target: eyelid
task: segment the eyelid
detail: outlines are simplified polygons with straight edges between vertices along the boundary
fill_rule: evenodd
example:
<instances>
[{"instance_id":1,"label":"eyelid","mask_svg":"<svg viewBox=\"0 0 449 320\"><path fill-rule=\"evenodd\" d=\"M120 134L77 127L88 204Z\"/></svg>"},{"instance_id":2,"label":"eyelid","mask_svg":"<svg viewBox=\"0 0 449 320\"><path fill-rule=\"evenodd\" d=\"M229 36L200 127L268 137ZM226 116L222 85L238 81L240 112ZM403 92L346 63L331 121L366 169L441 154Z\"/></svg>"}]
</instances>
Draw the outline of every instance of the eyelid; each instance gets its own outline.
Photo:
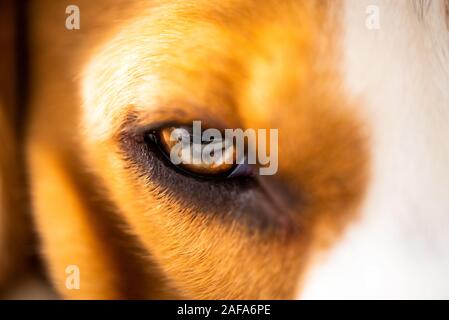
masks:
<instances>
[{"instance_id":1,"label":"eyelid","mask_svg":"<svg viewBox=\"0 0 449 320\"><path fill-rule=\"evenodd\" d=\"M240 121L235 117L223 116L217 112L211 113L209 108L202 107L194 104L182 102L161 103L156 109L154 106L151 108L143 108L152 110L147 112L135 111L130 111L127 117L132 121L128 121L129 127L132 131L141 133L144 132L148 132L151 130L158 130L164 127L171 126L189 126L195 121L201 121L201 124L204 129L213 128L223 131L227 128L241 127ZM183 104L184 108L175 107Z\"/></svg>"}]
</instances>

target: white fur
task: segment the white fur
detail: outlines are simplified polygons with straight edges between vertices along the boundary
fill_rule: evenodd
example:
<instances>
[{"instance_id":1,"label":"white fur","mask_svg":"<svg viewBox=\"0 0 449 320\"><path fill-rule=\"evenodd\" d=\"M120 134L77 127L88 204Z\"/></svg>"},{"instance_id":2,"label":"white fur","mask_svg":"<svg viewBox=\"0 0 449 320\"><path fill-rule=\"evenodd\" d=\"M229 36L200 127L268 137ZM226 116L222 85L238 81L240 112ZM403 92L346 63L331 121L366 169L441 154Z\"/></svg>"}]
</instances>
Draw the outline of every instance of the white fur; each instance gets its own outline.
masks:
<instances>
[{"instance_id":1,"label":"white fur","mask_svg":"<svg viewBox=\"0 0 449 320\"><path fill-rule=\"evenodd\" d=\"M351 226L341 241L330 251L317 258L311 266L300 298L449 298L449 39L444 12L443 0L431 0L429 10L421 17L416 8L419 0L345 0L345 26L344 43L345 59L343 69L345 73L348 91L363 110L373 133L373 162L372 181L358 221ZM380 30L369 30L365 27L366 7L373 4L380 6Z\"/></svg>"}]
</instances>

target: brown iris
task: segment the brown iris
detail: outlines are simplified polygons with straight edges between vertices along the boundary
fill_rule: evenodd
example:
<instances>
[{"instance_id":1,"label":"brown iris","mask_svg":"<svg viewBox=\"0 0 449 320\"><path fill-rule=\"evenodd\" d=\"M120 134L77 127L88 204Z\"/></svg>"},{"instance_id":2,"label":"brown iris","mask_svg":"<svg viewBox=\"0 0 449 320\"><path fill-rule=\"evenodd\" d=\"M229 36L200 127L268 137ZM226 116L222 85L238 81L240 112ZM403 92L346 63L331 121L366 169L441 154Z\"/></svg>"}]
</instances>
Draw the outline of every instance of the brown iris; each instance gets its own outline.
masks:
<instances>
[{"instance_id":1,"label":"brown iris","mask_svg":"<svg viewBox=\"0 0 449 320\"><path fill-rule=\"evenodd\" d=\"M233 145L226 144L224 139L207 139L206 141L201 137L194 137L191 128L186 126L168 127L164 128L159 131L159 138L160 144L163 150L173 164L191 173L202 176L225 176L232 172L235 167L235 153ZM179 161L173 161L175 157Z\"/></svg>"}]
</instances>

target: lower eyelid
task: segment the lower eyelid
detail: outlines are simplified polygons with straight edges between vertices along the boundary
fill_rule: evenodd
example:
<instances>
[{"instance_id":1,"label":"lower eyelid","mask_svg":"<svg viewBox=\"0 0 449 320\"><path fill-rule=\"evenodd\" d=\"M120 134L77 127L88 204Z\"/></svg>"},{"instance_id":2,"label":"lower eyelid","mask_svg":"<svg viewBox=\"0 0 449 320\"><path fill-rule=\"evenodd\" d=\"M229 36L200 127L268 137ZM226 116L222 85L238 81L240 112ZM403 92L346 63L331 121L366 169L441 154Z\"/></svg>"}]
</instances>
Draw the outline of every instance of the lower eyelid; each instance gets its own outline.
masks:
<instances>
[{"instance_id":1,"label":"lower eyelid","mask_svg":"<svg viewBox=\"0 0 449 320\"><path fill-rule=\"evenodd\" d=\"M125 155L124 159L131 175L135 175L135 181L140 184L140 187L147 188L149 193L156 193L163 194L167 201L173 201L179 203L186 208L190 208L197 214L221 217L226 220L236 220L251 226L248 230L259 229L271 229L279 227L277 220L279 216L268 200L256 178L242 177L238 179L213 180L199 179L179 173L162 158L160 154L144 141L125 136L120 141L120 148ZM240 170L247 170L243 166Z\"/></svg>"}]
</instances>

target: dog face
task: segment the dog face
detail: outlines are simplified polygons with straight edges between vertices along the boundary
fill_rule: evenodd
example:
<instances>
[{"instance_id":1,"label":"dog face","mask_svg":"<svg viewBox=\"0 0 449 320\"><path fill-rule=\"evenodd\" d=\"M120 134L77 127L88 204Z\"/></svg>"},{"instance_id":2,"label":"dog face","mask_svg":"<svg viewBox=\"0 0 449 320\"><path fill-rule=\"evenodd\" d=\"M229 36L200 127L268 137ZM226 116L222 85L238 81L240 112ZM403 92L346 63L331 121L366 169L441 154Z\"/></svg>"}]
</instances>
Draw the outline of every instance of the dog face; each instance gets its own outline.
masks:
<instances>
[{"instance_id":1,"label":"dog face","mask_svg":"<svg viewBox=\"0 0 449 320\"><path fill-rule=\"evenodd\" d=\"M181 295L189 297L212 298L293 298L312 252L333 242L344 225L355 217L368 177L367 137L353 101L349 100L341 85L341 75L336 64L340 54L337 39L339 26L331 3L286 1L281 4L269 1L260 6L253 1L228 1L224 4L196 1L192 3L169 2L145 12L104 45L86 69L84 80L84 120L89 159L132 229ZM246 179L202 180L179 173L167 164L148 144L145 136L149 128L159 128L167 124L188 124L197 119L211 127L230 128L279 129L279 169L276 175Z\"/></svg>"},{"instance_id":2,"label":"dog face","mask_svg":"<svg viewBox=\"0 0 449 320\"><path fill-rule=\"evenodd\" d=\"M122 289L131 268L130 247L139 246L139 264L145 271L134 276L143 284L148 277L156 279L157 297L206 298L255 298L334 297L382 297L386 292L395 298L420 291L432 270L441 283L446 283L447 255L442 253L444 234L438 224L448 226L445 213L449 205L441 191L449 186L446 165L449 153L443 146L449 132L446 118L448 97L441 85L446 78L448 43L441 40L447 32L444 0L427 7L421 1L394 4L388 1L376 1L382 17L379 30L368 29L365 20L370 1L280 1L228 0L215 3L208 1L122 1L107 12L85 2L79 4L84 17L80 35L70 39L60 25L44 29L37 18L33 30L42 37L35 39L31 115L28 146L35 215L53 281L64 296L76 295L64 289L63 270L68 263L80 265L85 285L77 297L123 297L112 292L117 282ZM191 126L194 121L200 121L205 128L278 129L278 171L273 175L242 175L217 179L211 171L208 179L174 166L163 153L163 146L150 135L172 128ZM99 217L105 208L121 222L113 228L105 227ZM72 62L68 77L60 70L69 58ZM412 261L419 256L427 258L428 268ZM121 268L102 268L116 259L120 260ZM116 240L124 229L133 237ZM416 266L412 273L402 273L406 265ZM72 47L77 42L84 43L82 50ZM417 243L424 244L422 251L415 251ZM271 148L257 145L263 151L272 152ZM426 234L420 240L410 234ZM432 113L422 106L434 105ZM425 257L426 247L433 253ZM42 50L46 41L53 44Z\"/></svg>"}]
</instances>

